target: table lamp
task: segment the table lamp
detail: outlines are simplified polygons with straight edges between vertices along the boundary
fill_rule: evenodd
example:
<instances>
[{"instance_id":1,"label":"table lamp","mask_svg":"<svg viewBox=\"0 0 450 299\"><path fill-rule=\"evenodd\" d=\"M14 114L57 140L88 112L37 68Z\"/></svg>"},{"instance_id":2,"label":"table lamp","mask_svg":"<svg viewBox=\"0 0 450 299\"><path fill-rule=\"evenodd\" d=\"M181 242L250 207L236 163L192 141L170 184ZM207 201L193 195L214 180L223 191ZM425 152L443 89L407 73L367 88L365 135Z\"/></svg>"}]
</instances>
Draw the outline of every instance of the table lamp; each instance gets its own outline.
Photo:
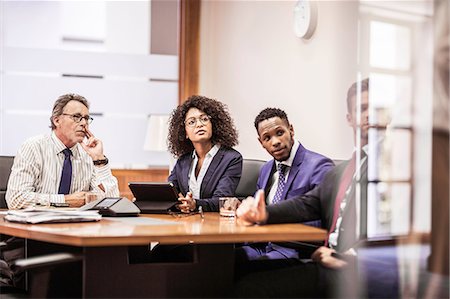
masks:
<instances>
[{"instance_id":1,"label":"table lamp","mask_svg":"<svg viewBox=\"0 0 450 299\"><path fill-rule=\"evenodd\" d=\"M151 114L148 118L147 128L146 133L144 145L144 150L149 151L167 151L167 145L168 127L169 115L159 114Z\"/></svg>"},{"instance_id":2,"label":"table lamp","mask_svg":"<svg viewBox=\"0 0 450 299\"><path fill-rule=\"evenodd\" d=\"M148 118L147 128L146 133L143 150L148 151L164 152L168 153L167 148L168 125L169 119L169 115L163 114L151 114ZM172 164L169 157L168 162L170 168L171 164Z\"/></svg>"}]
</instances>

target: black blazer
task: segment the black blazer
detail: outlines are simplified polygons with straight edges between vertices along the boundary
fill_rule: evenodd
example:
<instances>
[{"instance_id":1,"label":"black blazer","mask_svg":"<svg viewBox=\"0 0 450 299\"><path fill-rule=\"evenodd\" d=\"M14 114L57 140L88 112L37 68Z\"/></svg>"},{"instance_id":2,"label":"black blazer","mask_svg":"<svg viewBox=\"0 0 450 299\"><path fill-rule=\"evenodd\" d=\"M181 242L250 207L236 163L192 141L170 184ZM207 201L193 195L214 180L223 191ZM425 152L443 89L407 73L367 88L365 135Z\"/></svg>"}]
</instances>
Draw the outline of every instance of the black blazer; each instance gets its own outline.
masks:
<instances>
[{"instance_id":1,"label":"black blazer","mask_svg":"<svg viewBox=\"0 0 450 299\"><path fill-rule=\"evenodd\" d=\"M200 199L197 199L197 207L202 206L203 211L219 211L218 205L219 197L234 196L238 184L242 173L242 157L239 152L231 148L221 146L219 150L213 159L202 181L200 189ZM193 160L192 153L187 153L179 158L167 181L172 182L178 190L184 195L189 191L189 171Z\"/></svg>"},{"instance_id":2,"label":"black blazer","mask_svg":"<svg viewBox=\"0 0 450 299\"><path fill-rule=\"evenodd\" d=\"M347 161L340 164L328 172L321 183L312 190L302 196L296 196L275 205L267 205L268 217L267 223L305 222L320 219L323 228L330 230L332 224L335 200L343 172L350 161ZM339 234L337 251L345 251L354 246L356 242L356 210L355 206L356 188L356 181L353 180L351 189L346 207L344 211L342 223ZM361 205L364 210L367 202L367 159L361 166L360 190L361 198ZM363 224L365 219L363 218Z\"/></svg>"}]
</instances>

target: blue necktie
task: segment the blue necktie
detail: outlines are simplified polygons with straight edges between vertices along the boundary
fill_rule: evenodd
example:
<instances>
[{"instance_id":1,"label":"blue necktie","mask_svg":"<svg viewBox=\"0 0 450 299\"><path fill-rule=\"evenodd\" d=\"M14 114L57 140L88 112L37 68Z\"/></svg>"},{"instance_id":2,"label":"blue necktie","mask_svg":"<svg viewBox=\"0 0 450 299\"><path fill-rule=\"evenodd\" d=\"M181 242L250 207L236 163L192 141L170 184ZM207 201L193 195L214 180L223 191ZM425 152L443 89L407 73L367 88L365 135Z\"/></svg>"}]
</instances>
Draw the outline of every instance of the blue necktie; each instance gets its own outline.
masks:
<instances>
[{"instance_id":1,"label":"blue necktie","mask_svg":"<svg viewBox=\"0 0 450 299\"><path fill-rule=\"evenodd\" d=\"M58 194L69 194L70 190L72 175L72 165L70 155L71 157L72 152L67 148L62 151L64 153L65 157L62 172L60 184Z\"/></svg>"},{"instance_id":2,"label":"blue necktie","mask_svg":"<svg viewBox=\"0 0 450 299\"><path fill-rule=\"evenodd\" d=\"M272 202L275 204L281 201L282 200L282 196L285 184L285 171L288 166L280 163L279 165L278 163L278 172L279 176L278 180L278 184L276 192Z\"/></svg>"}]
</instances>

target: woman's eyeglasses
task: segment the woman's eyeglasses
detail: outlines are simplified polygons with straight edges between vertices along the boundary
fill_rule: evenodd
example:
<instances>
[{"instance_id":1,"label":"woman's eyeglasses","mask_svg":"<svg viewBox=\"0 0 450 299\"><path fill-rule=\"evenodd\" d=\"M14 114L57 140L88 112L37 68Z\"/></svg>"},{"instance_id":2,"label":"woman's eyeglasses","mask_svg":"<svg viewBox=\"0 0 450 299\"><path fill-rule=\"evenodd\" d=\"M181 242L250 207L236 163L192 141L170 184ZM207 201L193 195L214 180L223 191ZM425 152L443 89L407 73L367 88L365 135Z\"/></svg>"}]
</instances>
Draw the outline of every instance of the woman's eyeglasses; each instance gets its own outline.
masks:
<instances>
[{"instance_id":1,"label":"woman's eyeglasses","mask_svg":"<svg viewBox=\"0 0 450 299\"><path fill-rule=\"evenodd\" d=\"M204 115L200 115L200 117L198 118L192 117L185 120L185 125L189 127L194 127L197 125L197 121L199 121L204 125L205 125L210 122L210 116L209 116L205 114Z\"/></svg>"}]
</instances>

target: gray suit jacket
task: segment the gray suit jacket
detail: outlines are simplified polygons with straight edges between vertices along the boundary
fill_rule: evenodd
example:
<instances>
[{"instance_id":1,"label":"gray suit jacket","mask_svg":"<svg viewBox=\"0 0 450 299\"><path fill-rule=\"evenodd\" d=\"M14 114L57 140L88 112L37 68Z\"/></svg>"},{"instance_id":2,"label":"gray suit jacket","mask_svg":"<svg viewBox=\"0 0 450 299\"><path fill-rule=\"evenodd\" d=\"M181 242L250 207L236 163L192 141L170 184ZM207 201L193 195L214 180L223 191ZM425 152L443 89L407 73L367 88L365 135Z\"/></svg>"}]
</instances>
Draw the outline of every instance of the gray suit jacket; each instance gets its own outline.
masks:
<instances>
[{"instance_id":1,"label":"gray suit jacket","mask_svg":"<svg viewBox=\"0 0 450 299\"><path fill-rule=\"evenodd\" d=\"M322 228L329 230L332 225L335 200L343 173L349 162L349 161L340 164L327 173L320 185L309 192L302 196L297 196L285 201L267 207L268 215L268 223L302 222L316 220L321 220ZM342 216L342 224L340 227L337 250L340 251L345 251L354 246L357 240L356 231L356 211L355 198L358 198L356 185L359 183L353 180L346 207ZM367 201L367 158L366 162L361 165L361 176L359 180L362 216L361 221L361 229L363 236L366 229L366 220L365 220Z\"/></svg>"}]
</instances>

